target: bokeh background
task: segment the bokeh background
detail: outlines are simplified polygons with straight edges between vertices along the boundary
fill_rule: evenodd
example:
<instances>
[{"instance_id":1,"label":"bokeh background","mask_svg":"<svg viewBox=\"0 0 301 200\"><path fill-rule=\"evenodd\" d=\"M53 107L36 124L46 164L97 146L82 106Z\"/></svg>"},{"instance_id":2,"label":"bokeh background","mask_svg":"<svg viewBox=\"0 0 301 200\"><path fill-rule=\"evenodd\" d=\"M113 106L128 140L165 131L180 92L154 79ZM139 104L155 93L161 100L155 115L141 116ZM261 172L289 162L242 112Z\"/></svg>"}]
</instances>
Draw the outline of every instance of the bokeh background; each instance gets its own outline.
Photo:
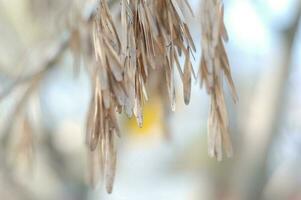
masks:
<instances>
[{"instance_id":1,"label":"bokeh background","mask_svg":"<svg viewBox=\"0 0 301 200\"><path fill-rule=\"evenodd\" d=\"M16 87L12 87L19 76L33 73L37 70L45 52L51 47L56 39L63 34L65 29L75 23L75 14L81 12L83 0L0 0L0 199L48 200L52 199L77 200L87 199L126 200L225 200L253 200L258 199L301 200L301 37L300 26L301 4L300 0L225 0L225 22L231 39L226 46L239 96L239 104L233 104L229 95L227 95L231 134L235 153L233 158L219 162L207 156L207 132L208 98L204 90L200 90L198 81L194 81L190 106L185 106L183 102L180 81L178 81L177 104L176 112L167 115L162 108L161 96L152 96L145 106L145 120L143 129L138 128L135 121L121 116L122 136L118 141L118 158L116 179L113 194L107 195L101 183L93 190L88 183L89 169L84 141L86 117L90 96L90 83L83 65L79 74L74 77L72 53L67 51L47 74L36 88L29 87L26 81ZM196 15L190 22L195 42L198 46L194 67L197 71L200 56L200 23L198 19L200 2L196 0L190 0ZM118 10L117 7L113 5L111 10Z\"/></svg>"}]
</instances>

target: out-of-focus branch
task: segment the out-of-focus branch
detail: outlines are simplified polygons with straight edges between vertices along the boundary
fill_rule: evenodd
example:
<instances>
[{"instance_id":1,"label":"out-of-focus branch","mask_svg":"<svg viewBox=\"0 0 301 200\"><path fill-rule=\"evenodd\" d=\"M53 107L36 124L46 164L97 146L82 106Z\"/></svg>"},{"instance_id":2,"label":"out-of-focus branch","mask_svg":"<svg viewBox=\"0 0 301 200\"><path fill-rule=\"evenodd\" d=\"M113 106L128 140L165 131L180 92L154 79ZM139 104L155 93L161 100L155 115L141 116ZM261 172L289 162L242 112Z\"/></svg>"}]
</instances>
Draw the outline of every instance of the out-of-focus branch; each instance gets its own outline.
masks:
<instances>
[{"instance_id":1,"label":"out-of-focus branch","mask_svg":"<svg viewBox=\"0 0 301 200\"><path fill-rule=\"evenodd\" d=\"M29 75L21 76L15 80L6 88L0 92L0 102L7 96L12 92L19 86L23 84L29 83L29 86L20 99L17 103L9 119L10 120L17 116L21 109L27 101L31 94L34 90L40 81L48 71L54 68L62 56L69 46L72 32L74 30L70 29L62 33L55 45L50 48L42 59L39 65L39 70ZM93 1L93 3L89 3L85 8L82 15L84 23L88 23L96 11L98 6L97 1ZM12 123L5 123L8 125L4 129L4 135L2 140L2 144L6 144L12 125Z\"/></svg>"},{"instance_id":2,"label":"out-of-focus branch","mask_svg":"<svg viewBox=\"0 0 301 200\"><path fill-rule=\"evenodd\" d=\"M53 68L66 49L67 49L69 40L70 37L68 33L64 33L60 38L59 42L51 49L49 49L45 57L41 62L40 66L40 70L29 75L19 77L9 86L3 91L0 94L0 101L8 95L17 87L22 84L32 81L37 77L42 76L48 71Z\"/></svg>"},{"instance_id":3,"label":"out-of-focus branch","mask_svg":"<svg viewBox=\"0 0 301 200\"><path fill-rule=\"evenodd\" d=\"M22 84L30 81L35 77L45 73L54 67L56 63L68 47L70 41L71 35L73 30L68 29L63 33L62 33L57 42L57 43L53 48L48 50L48 54L42 60L40 64L40 70L29 75L23 76L21 76L14 81L13 82L13 83L1 92L0 93L0 101L5 97L11 93L16 87ZM82 15L83 21L87 23L91 20L97 9L98 4L97 2L99 1L92 1L94 2L87 3L86 7L83 10Z\"/></svg>"},{"instance_id":4,"label":"out-of-focus branch","mask_svg":"<svg viewBox=\"0 0 301 200\"><path fill-rule=\"evenodd\" d=\"M40 66L40 70L30 75L24 76L17 79L5 90L0 95L0 101L5 97L11 93L15 88L25 83L29 83L28 87L17 103L9 117L6 119L8 120L3 130L3 134L1 142L5 151L5 146L6 146L13 123L11 123L20 112L33 92L38 87L39 83L47 72L51 69L56 66L56 64L61 57L68 46L68 42L70 37L69 35L63 35L59 42L51 49L47 53L45 58L41 62Z\"/></svg>"},{"instance_id":5,"label":"out-of-focus branch","mask_svg":"<svg viewBox=\"0 0 301 200\"><path fill-rule=\"evenodd\" d=\"M32 93L38 87L39 83L48 72L55 67L58 66L57 63L60 60L64 53L68 48L70 43L71 35L74 30L72 29L66 29L59 37L56 43L49 48L45 53L37 67L39 70L31 74L27 75L22 75L11 83L9 86L2 91L0 91L0 102L7 96L11 94L15 89L24 84L27 84L27 87L23 94L17 102L12 112L8 118L8 122L4 124L8 125L2 129L4 133L1 140L0 151L0 156L2 168L2 172L6 175L5 178L8 182L9 180L14 181L9 176L11 169L5 159L6 146L8 142L9 133L11 132L12 124L13 119L18 115L28 100ZM84 23L89 23L97 8L97 3L92 4L91 2L84 10L82 16ZM12 187L19 191L19 190L16 184L12 182ZM26 198L29 195L24 195L24 199L35 199L30 197ZM26 193L21 191L23 190L21 187L20 192L21 193Z\"/></svg>"},{"instance_id":6,"label":"out-of-focus branch","mask_svg":"<svg viewBox=\"0 0 301 200\"><path fill-rule=\"evenodd\" d=\"M282 65L277 70L273 71L273 74L269 71L262 79L254 99L251 104L249 117L244 127L244 134L243 149L240 155L241 159L237 170L234 169L235 184L234 185L233 191L238 191L238 194L234 192L235 199L243 199L250 200L263 198L262 193L267 181L266 169L266 165L269 148L279 133L279 129L285 112L287 93L287 84L289 76L292 70L292 58L294 47L294 43L299 24L301 17L301 3L298 4L300 8L297 15L292 24L288 29L283 31L283 36L285 40L286 44L285 52Z\"/></svg>"}]
</instances>

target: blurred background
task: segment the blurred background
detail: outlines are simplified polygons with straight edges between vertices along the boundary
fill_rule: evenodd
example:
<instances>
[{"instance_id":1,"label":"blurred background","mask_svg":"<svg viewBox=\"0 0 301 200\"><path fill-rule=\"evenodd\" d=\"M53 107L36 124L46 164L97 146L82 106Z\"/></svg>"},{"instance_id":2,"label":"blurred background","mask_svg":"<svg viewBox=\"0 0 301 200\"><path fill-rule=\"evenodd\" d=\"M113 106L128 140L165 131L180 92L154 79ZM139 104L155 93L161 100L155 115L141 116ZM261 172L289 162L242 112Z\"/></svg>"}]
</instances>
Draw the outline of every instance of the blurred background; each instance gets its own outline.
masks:
<instances>
[{"instance_id":1,"label":"blurred background","mask_svg":"<svg viewBox=\"0 0 301 200\"><path fill-rule=\"evenodd\" d=\"M85 133L86 115L90 97L90 82L82 62L80 72L74 77L72 51L66 50L57 62L52 64L36 85L28 81L32 73L37 71L45 59L45 52L52 55L51 49L68 28L77 23L77 17L82 11L84 0L0 0L0 199L17 200L44 200L57 199L72 200L93 199L120 200L203 200L238 200L242 199L253 200L258 199L301 200L301 37L300 26L301 4L300 0L225 0L225 23L230 36L230 41L226 46L232 68L233 77L239 93L239 104L233 104L229 95L227 97L231 134L235 153L233 159L224 159L221 163L207 156L207 119L209 107L208 98L204 90L200 90L198 81L194 81L190 106L184 106L182 95L182 87L178 79L177 107L174 113L164 111L160 96L152 96L145 106L145 119L143 128L138 128L135 121L120 116L122 136L118 141L118 157L116 178L113 193L108 196L100 183L94 190L88 184L89 169L84 139ZM200 1L190 0L196 16L190 23L195 42L198 46L194 67L197 71L200 57L200 23L198 19ZM118 3L112 6L112 10L118 10ZM226 94L230 91L225 86Z\"/></svg>"}]
</instances>

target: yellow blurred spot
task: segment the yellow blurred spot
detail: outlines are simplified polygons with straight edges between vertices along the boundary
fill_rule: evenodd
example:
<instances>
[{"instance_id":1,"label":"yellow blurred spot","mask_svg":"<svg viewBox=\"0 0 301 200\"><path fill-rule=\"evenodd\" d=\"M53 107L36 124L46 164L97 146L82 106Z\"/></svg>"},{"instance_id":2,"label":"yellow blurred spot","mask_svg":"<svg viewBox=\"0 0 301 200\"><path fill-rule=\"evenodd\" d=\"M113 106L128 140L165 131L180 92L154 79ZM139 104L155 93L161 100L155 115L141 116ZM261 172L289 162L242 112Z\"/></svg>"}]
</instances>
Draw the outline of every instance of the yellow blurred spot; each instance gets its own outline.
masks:
<instances>
[{"instance_id":1,"label":"yellow blurred spot","mask_svg":"<svg viewBox=\"0 0 301 200\"><path fill-rule=\"evenodd\" d=\"M160 100L156 98L147 102L146 103L143 108L143 126L140 128L138 125L135 117L126 120L125 125L127 127L129 134L136 136L142 135L146 136L151 134L155 131L152 130L160 130L162 126L162 108Z\"/></svg>"}]
</instances>

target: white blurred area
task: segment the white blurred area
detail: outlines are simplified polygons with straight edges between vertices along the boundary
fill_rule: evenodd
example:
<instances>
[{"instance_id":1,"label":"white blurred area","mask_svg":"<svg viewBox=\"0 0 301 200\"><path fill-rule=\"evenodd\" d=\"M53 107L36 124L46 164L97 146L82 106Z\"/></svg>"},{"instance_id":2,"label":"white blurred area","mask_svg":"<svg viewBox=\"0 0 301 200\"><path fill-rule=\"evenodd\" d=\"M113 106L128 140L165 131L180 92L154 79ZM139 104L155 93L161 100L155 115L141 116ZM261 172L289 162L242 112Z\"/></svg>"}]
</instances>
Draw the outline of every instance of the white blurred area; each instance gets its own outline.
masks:
<instances>
[{"instance_id":1,"label":"white blurred area","mask_svg":"<svg viewBox=\"0 0 301 200\"><path fill-rule=\"evenodd\" d=\"M139 130L132 122L121 117L122 127L122 136L118 141L118 158L116 179L113 194L107 195L101 183L94 191L87 183L88 170L85 145L85 121L90 95L90 84L84 68L76 79L73 75L71 54L67 53L61 65L50 72L43 81L34 99L39 102L39 106L30 110L29 115L35 123L35 148L33 166L29 174L27 168L21 170L13 166L12 182L8 182L3 174L5 169L0 168L0 199L11 199L24 199L16 193L25 191L26 195L35 199L51 199L78 200L82 199L131 200L155 200L246 199L254 199L260 191L264 199L281 199L296 200L301 199L301 173L299 169L301 162L301 81L301 30L296 33L296 38L290 55L286 55L288 51L286 42L287 38L285 30L290 27L298 12L299 0L225 0L225 23L230 36L230 41L226 46L239 96L239 104L233 104L227 88L226 89L231 131L235 153L234 158L225 160L220 163L207 156L207 139L206 134L209 99L204 90L200 90L198 82L194 81L190 106L184 106L182 95L182 86L178 84L176 112L172 113L166 124L170 129L170 138L166 139L162 112L155 97L149 101L151 109L146 113L151 116L144 129ZM19 0L0 0L0 75L0 91L8 86L9 74L13 76L18 71L22 71L22 67L10 68L20 62L22 55L38 43L36 37L41 38L41 30L36 31L38 22L26 22L34 19L21 17L27 14ZM12 106L11 102L18 96L17 92L0 103L0 128L5 127L5 115ZM283 74L283 67L286 63L289 75L280 93L277 85ZM194 26L194 41L200 46L200 30ZM199 1L191 0L194 10L198 14ZM43 148L45 137L51 140L49 147ZM197 52L195 69L197 69L201 51ZM10 48L10 41L14 42L17 50ZM24 23L33 24L34 29L24 25ZM14 184L21 188L14 191ZM56 155L51 155L50 150L55 151ZM256 166L260 162L264 162L263 166ZM44 128L39 127L39 123L44 124ZM13 134L18 135L16 129ZM249 187L252 192L250 197ZM198 24L194 20L193 25Z\"/></svg>"}]
</instances>

